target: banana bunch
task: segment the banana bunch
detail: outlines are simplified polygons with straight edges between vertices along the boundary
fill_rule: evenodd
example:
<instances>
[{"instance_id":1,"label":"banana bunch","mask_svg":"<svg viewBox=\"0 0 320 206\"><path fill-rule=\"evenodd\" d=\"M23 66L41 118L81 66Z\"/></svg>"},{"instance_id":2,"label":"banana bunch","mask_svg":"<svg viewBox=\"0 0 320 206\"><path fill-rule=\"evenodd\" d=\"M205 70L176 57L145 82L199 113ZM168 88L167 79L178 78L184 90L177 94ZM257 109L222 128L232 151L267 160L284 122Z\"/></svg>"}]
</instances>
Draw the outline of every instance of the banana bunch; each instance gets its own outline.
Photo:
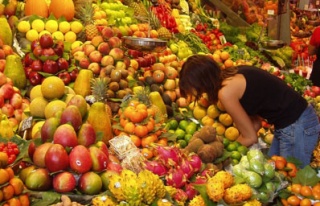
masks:
<instances>
[{"instance_id":1,"label":"banana bunch","mask_svg":"<svg viewBox=\"0 0 320 206\"><path fill-rule=\"evenodd\" d=\"M14 135L13 128L10 122L5 114L1 114L0 129L0 137L8 139L12 138Z\"/></svg>"}]
</instances>

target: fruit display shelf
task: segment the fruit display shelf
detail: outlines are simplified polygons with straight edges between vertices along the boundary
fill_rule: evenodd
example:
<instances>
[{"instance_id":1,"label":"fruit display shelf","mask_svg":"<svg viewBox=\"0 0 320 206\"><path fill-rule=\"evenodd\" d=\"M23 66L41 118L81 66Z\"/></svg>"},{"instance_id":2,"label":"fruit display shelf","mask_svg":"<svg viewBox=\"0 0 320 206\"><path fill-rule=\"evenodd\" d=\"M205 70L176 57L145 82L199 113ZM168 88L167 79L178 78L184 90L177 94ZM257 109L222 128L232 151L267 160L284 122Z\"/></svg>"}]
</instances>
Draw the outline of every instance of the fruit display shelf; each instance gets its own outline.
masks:
<instances>
[{"instance_id":1,"label":"fruit display shelf","mask_svg":"<svg viewBox=\"0 0 320 206\"><path fill-rule=\"evenodd\" d=\"M132 49L145 52L162 52L167 46L167 42L163 40L152 38L142 38L129 36L125 36L121 38L124 46L129 49Z\"/></svg>"}]
</instances>

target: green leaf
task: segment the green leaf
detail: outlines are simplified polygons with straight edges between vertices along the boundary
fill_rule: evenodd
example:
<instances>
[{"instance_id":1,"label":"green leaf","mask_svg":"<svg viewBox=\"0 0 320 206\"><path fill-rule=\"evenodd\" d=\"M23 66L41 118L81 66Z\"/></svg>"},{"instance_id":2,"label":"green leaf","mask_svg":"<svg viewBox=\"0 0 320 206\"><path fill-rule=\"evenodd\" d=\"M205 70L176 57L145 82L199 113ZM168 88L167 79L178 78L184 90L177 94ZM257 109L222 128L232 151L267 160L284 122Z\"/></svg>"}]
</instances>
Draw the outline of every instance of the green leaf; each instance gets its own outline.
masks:
<instances>
[{"instance_id":1,"label":"green leaf","mask_svg":"<svg viewBox=\"0 0 320 206\"><path fill-rule=\"evenodd\" d=\"M206 191L206 185L204 184L193 184L194 188L199 192L204 201L206 206L215 206L218 204L210 200L208 195Z\"/></svg>"},{"instance_id":2,"label":"green leaf","mask_svg":"<svg viewBox=\"0 0 320 206\"><path fill-rule=\"evenodd\" d=\"M51 205L60 201L61 195L59 193L51 192L45 192L41 193L41 195L42 198L33 199L32 204L34 206L40 206L47 205Z\"/></svg>"},{"instance_id":3,"label":"green leaf","mask_svg":"<svg viewBox=\"0 0 320 206\"><path fill-rule=\"evenodd\" d=\"M293 183L297 183L303 185L313 186L317 184L320 180L320 179L317 175L317 172L310 166L308 165L304 167L305 168L299 170L296 175L292 180Z\"/></svg>"}]
</instances>

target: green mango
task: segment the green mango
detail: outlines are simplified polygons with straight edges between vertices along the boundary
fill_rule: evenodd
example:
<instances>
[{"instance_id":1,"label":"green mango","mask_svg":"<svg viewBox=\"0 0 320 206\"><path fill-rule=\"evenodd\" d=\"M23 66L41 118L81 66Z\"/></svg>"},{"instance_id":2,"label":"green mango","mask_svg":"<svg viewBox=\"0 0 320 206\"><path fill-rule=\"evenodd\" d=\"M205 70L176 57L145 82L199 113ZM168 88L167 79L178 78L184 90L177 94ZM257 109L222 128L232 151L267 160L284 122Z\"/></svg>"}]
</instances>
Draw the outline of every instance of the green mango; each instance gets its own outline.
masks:
<instances>
[{"instance_id":1,"label":"green mango","mask_svg":"<svg viewBox=\"0 0 320 206\"><path fill-rule=\"evenodd\" d=\"M14 86L20 89L24 89L25 88L27 84L27 80L23 65L20 56L13 54L12 55L8 55L6 58L6 63L5 67L4 72L5 75L12 80Z\"/></svg>"}]
</instances>

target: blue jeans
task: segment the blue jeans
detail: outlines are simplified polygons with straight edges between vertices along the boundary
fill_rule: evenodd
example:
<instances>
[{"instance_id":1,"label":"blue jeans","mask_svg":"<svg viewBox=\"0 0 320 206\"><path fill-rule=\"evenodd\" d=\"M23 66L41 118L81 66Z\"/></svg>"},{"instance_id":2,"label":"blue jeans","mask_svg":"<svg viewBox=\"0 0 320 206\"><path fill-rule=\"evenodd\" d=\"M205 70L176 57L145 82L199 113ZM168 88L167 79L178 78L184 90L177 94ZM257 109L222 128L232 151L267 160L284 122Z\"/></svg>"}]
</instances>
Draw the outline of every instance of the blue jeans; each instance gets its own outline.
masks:
<instances>
[{"instance_id":1,"label":"blue jeans","mask_svg":"<svg viewBox=\"0 0 320 206\"><path fill-rule=\"evenodd\" d=\"M320 130L320 126L318 117L313 107L310 104L301 115L297 121L290 125L284 128L280 129L275 128L274 137L270 148L267 154L271 157L273 155L279 155L285 157L293 157L297 159L302 163L300 167L302 168L310 164L312 159L312 155L313 151L317 145Z\"/></svg>"}]
</instances>

